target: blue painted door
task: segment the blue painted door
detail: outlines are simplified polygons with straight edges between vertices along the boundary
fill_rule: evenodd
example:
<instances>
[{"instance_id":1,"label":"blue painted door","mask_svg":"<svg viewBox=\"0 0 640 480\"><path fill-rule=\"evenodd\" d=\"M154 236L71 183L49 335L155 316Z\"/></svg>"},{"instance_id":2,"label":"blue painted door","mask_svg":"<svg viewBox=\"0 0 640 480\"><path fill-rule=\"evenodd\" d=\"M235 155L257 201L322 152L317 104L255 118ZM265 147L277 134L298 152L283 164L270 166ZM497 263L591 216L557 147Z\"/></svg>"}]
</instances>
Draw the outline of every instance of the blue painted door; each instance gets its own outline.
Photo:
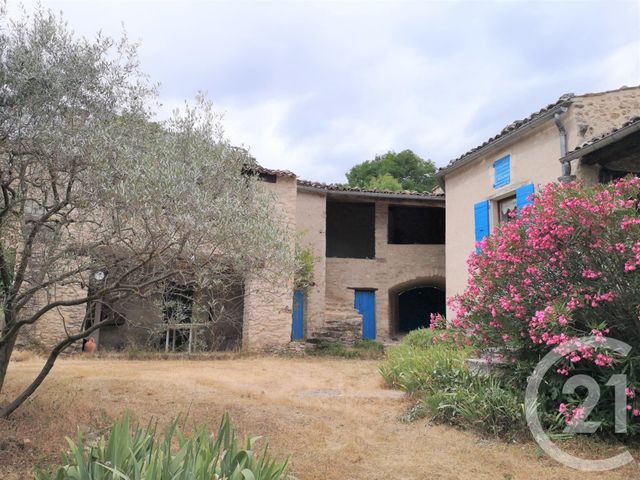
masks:
<instances>
[{"instance_id":1,"label":"blue painted door","mask_svg":"<svg viewBox=\"0 0 640 480\"><path fill-rule=\"evenodd\" d=\"M362 335L363 339L376 339L376 333L375 302L375 291L369 290L355 290L355 296L354 307L362 316Z\"/></svg>"},{"instance_id":2,"label":"blue painted door","mask_svg":"<svg viewBox=\"0 0 640 480\"><path fill-rule=\"evenodd\" d=\"M304 311L305 307L304 303L305 301L304 292L300 290L295 290L293 298L292 329L292 340L302 340L304 337Z\"/></svg>"}]
</instances>

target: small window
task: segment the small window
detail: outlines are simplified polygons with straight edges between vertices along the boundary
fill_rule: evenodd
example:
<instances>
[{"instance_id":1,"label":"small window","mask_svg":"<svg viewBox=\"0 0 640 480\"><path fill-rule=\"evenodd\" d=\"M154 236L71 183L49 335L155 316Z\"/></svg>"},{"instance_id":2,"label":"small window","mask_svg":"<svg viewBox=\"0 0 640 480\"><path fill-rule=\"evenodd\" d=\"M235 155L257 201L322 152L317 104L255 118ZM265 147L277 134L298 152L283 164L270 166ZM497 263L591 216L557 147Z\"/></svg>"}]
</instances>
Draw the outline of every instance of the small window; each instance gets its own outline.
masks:
<instances>
[{"instance_id":1,"label":"small window","mask_svg":"<svg viewBox=\"0 0 640 480\"><path fill-rule=\"evenodd\" d=\"M510 156L508 155L495 161L493 165L494 169L494 188L498 188L510 184Z\"/></svg>"},{"instance_id":2,"label":"small window","mask_svg":"<svg viewBox=\"0 0 640 480\"><path fill-rule=\"evenodd\" d=\"M517 214L517 209L516 196L512 196L499 201L498 204L498 212L499 210L498 220L500 224L510 221L516 218Z\"/></svg>"}]
</instances>

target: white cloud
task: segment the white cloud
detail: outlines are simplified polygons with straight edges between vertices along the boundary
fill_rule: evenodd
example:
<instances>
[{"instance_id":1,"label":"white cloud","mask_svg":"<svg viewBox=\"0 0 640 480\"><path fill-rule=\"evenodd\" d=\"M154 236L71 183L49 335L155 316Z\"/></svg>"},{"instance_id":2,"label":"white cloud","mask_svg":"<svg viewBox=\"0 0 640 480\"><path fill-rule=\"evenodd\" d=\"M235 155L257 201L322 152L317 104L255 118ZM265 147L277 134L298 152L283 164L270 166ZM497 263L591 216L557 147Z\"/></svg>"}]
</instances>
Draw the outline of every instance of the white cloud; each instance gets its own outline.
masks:
<instances>
[{"instance_id":1,"label":"white cloud","mask_svg":"<svg viewBox=\"0 0 640 480\"><path fill-rule=\"evenodd\" d=\"M606 57L602 63L598 67L598 72L601 77L600 85L600 89L609 88L612 86L630 86L640 84L640 37L639 39L621 46Z\"/></svg>"},{"instance_id":2,"label":"white cloud","mask_svg":"<svg viewBox=\"0 0 640 480\"><path fill-rule=\"evenodd\" d=\"M226 115L224 122L232 142L247 145L258 161L268 167L291 169L304 178L342 182L349 167L386 150L409 148L441 165L492 136L511 121L525 116L558 98L563 93L593 91L640 83L640 6L636 3L588 2L576 9L574 2L539 3L523 2L201 2L139 2L47 2L55 10L63 10L72 27L85 36L102 28L107 34L118 35L123 21L132 39L142 39L140 52L143 68L163 84L161 117L202 89Z\"/></svg>"}]
</instances>

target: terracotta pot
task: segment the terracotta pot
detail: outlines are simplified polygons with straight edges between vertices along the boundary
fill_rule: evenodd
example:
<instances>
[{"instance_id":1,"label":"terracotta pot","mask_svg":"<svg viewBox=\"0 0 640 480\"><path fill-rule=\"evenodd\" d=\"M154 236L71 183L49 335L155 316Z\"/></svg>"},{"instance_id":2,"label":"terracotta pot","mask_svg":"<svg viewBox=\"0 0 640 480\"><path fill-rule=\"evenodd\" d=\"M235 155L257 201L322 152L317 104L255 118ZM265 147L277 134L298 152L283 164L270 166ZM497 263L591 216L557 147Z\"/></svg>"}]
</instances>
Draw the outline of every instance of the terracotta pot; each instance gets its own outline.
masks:
<instances>
[{"instance_id":1,"label":"terracotta pot","mask_svg":"<svg viewBox=\"0 0 640 480\"><path fill-rule=\"evenodd\" d=\"M84 352L90 354L92 354L95 350L97 346L97 345L94 338L90 336L84 346Z\"/></svg>"}]
</instances>

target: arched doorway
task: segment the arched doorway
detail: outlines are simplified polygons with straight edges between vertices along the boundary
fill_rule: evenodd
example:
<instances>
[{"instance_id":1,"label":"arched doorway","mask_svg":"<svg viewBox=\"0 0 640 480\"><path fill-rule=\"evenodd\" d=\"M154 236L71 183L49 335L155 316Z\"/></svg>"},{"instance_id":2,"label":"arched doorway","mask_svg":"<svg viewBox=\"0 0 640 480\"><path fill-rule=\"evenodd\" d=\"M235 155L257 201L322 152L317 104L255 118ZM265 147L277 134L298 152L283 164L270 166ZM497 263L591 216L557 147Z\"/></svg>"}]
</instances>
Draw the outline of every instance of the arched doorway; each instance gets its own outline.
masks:
<instances>
[{"instance_id":1,"label":"arched doorway","mask_svg":"<svg viewBox=\"0 0 640 480\"><path fill-rule=\"evenodd\" d=\"M439 278L420 278L397 285L389 291L390 311L390 325L392 334L403 334L419 328L430 327L430 314L435 313L444 315L446 311L446 300L444 279Z\"/></svg>"},{"instance_id":2,"label":"arched doorway","mask_svg":"<svg viewBox=\"0 0 640 480\"><path fill-rule=\"evenodd\" d=\"M445 314L446 304L444 291L434 286L424 286L422 287L417 287L404 291L398 295L398 322L397 326L399 332L408 332L416 329L429 327L430 323L430 314L435 313Z\"/></svg>"}]
</instances>

